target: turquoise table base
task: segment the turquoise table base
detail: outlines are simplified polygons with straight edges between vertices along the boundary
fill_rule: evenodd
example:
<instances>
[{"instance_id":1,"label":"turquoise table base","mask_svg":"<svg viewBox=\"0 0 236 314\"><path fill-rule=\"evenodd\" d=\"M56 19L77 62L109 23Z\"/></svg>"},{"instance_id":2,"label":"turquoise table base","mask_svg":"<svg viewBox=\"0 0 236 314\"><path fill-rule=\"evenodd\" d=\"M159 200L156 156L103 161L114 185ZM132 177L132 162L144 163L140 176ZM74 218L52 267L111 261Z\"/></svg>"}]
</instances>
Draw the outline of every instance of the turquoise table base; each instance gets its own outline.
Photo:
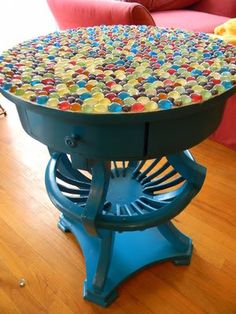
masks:
<instances>
[{"instance_id":1,"label":"turquoise table base","mask_svg":"<svg viewBox=\"0 0 236 314\"><path fill-rule=\"evenodd\" d=\"M47 191L53 203L62 213L58 225L63 232L72 232L81 246L85 260L86 272L86 277L84 285L84 298L103 307L108 306L117 296L117 286L137 271L155 263L170 261L177 265L188 265L191 259L192 251L192 240L180 232L170 220L181 212L199 191L204 181L205 175L205 168L196 163L188 150L180 153L149 161L147 165L145 160L139 161L133 160L119 163L115 161L93 160L82 161L78 159L74 160L65 154L53 153L46 171L46 183ZM81 167L88 172L81 171Z\"/></svg>"},{"instance_id":2,"label":"turquoise table base","mask_svg":"<svg viewBox=\"0 0 236 314\"><path fill-rule=\"evenodd\" d=\"M85 258L87 278L84 283L84 298L102 306L107 306L114 301L117 296L117 289L118 285L139 270L152 264L167 261L171 261L177 265L189 265L192 253L192 240L178 231L171 222L169 222L157 227L153 227L142 231L126 232L113 232L102 239L97 237L92 236L87 233L82 224L71 219L67 219L62 215L58 224L59 228L65 232L70 231L73 233L81 247ZM110 257L110 263L106 281L101 290L94 288L94 279L97 269L103 243L107 241L108 236L110 241L114 241L113 248L109 251Z\"/></svg>"}]
</instances>

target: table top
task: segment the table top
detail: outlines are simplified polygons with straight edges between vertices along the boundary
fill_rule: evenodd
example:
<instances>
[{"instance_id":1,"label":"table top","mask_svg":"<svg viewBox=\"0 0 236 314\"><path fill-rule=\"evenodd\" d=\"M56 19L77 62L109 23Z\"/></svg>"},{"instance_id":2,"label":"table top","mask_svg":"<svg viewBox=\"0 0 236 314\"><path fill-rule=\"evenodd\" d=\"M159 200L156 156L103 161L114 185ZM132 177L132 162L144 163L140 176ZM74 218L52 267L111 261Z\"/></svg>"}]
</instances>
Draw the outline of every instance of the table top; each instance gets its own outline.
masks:
<instances>
[{"instance_id":1,"label":"table top","mask_svg":"<svg viewBox=\"0 0 236 314\"><path fill-rule=\"evenodd\" d=\"M3 53L0 57L0 89L7 93L28 103L47 108L77 113L108 114L124 114L160 111L201 104L234 88L236 84L236 47L219 40L214 39L203 33L196 33L175 29L170 29L147 26L102 26L83 28L61 32L57 32L25 42Z\"/></svg>"}]
</instances>

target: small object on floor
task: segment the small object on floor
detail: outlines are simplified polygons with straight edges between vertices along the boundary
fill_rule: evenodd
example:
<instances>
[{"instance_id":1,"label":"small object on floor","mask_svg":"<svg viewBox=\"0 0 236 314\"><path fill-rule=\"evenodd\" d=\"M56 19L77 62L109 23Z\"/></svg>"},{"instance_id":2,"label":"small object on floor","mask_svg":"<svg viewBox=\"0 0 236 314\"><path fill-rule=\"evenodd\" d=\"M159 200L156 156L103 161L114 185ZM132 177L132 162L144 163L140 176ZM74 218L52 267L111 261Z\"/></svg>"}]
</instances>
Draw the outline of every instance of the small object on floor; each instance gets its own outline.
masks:
<instances>
[{"instance_id":1,"label":"small object on floor","mask_svg":"<svg viewBox=\"0 0 236 314\"><path fill-rule=\"evenodd\" d=\"M23 277L22 279L20 279L18 283L19 287L21 287L21 288L25 286L26 285L26 281Z\"/></svg>"},{"instance_id":2,"label":"small object on floor","mask_svg":"<svg viewBox=\"0 0 236 314\"><path fill-rule=\"evenodd\" d=\"M7 113L4 108L0 105L0 115L2 115L6 116L7 114Z\"/></svg>"}]
</instances>

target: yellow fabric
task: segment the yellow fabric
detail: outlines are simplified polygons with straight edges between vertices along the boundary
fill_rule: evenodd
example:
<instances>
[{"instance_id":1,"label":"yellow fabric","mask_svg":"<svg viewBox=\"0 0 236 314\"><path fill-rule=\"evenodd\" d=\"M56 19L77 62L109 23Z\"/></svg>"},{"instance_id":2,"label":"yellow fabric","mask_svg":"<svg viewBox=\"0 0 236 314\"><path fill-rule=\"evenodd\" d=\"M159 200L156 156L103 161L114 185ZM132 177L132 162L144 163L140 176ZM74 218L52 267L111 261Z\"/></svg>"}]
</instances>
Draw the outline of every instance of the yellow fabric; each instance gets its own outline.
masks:
<instances>
[{"instance_id":1,"label":"yellow fabric","mask_svg":"<svg viewBox=\"0 0 236 314\"><path fill-rule=\"evenodd\" d=\"M222 39L231 44L236 45L236 18L234 18L229 20L223 24L219 26L214 29L214 33L213 37L221 38Z\"/></svg>"}]
</instances>

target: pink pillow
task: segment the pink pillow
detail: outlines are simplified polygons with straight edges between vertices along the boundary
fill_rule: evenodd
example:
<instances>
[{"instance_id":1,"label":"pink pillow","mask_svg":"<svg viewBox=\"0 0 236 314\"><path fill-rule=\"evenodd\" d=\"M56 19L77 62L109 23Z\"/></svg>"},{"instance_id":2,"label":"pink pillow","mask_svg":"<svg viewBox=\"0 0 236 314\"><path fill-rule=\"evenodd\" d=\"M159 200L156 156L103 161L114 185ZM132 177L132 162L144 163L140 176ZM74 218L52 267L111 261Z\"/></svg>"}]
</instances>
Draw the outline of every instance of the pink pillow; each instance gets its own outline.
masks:
<instances>
[{"instance_id":1,"label":"pink pillow","mask_svg":"<svg viewBox=\"0 0 236 314\"><path fill-rule=\"evenodd\" d=\"M199 1L200 0L122 0L120 1L127 2L136 2L143 5L145 7L150 11L172 10L185 8Z\"/></svg>"}]
</instances>

